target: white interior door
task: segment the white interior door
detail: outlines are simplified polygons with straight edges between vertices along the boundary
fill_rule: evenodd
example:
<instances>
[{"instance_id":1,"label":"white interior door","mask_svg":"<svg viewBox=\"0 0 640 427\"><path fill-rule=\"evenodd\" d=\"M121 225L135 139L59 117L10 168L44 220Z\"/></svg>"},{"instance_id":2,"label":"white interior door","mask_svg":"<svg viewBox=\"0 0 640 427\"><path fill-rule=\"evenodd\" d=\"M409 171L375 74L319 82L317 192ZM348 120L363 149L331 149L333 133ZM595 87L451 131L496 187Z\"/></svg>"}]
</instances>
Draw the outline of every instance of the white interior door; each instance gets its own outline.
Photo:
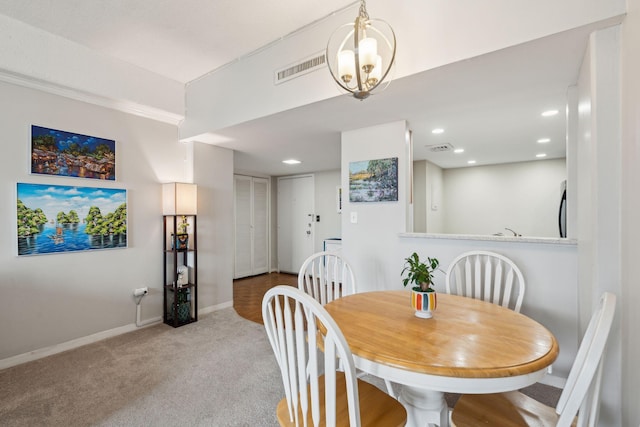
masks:
<instances>
[{"instance_id":1,"label":"white interior door","mask_svg":"<svg viewBox=\"0 0 640 427\"><path fill-rule=\"evenodd\" d=\"M234 257L234 279L264 273L269 270L269 217L268 213L269 193L268 179L237 175L234 178L234 204L235 216L234 232L235 236Z\"/></svg>"},{"instance_id":2,"label":"white interior door","mask_svg":"<svg viewBox=\"0 0 640 427\"><path fill-rule=\"evenodd\" d=\"M234 278L245 277L251 275L251 214L251 177L243 176L234 176L234 216L235 220L234 229L235 240L234 251Z\"/></svg>"},{"instance_id":3,"label":"white interior door","mask_svg":"<svg viewBox=\"0 0 640 427\"><path fill-rule=\"evenodd\" d=\"M313 253L314 247L315 216L314 201L314 179L312 174L303 176L283 177L278 179L278 267L281 272L297 273L305 259Z\"/></svg>"},{"instance_id":4,"label":"white interior door","mask_svg":"<svg viewBox=\"0 0 640 427\"><path fill-rule=\"evenodd\" d=\"M252 224L252 275L268 272L269 268L269 220L268 209L269 203L268 180L264 178L253 178L253 207L252 211L253 215Z\"/></svg>"}]
</instances>

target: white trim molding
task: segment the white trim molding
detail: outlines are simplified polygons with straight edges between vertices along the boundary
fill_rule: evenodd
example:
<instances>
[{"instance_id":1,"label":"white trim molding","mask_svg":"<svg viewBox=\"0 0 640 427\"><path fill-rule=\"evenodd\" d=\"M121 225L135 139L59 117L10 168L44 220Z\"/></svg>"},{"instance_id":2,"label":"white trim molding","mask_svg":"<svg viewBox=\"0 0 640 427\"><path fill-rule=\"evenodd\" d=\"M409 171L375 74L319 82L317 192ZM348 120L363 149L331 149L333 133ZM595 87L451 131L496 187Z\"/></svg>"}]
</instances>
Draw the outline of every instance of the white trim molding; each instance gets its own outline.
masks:
<instances>
[{"instance_id":1,"label":"white trim molding","mask_svg":"<svg viewBox=\"0 0 640 427\"><path fill-rule=\"evenodd\" d=\"M211 306L206 307L198 310L198 316L207 314L224 309L233 307L233 301L230 301Z\"/></svg>"},{"instance_id":2,"label":"white trim molding","mask_svg":"<svg viewBox=\"0 0 640 427\"><path fill-rule=\"evenodd\" d=\"M0 81L29 88L83 102L103 107L173 125L178 126L184 119L184 115L176 114L160 109L121 99L113 99L65 86L9 71L4 69L0 69Z\"/></svg>"}]
</instances>

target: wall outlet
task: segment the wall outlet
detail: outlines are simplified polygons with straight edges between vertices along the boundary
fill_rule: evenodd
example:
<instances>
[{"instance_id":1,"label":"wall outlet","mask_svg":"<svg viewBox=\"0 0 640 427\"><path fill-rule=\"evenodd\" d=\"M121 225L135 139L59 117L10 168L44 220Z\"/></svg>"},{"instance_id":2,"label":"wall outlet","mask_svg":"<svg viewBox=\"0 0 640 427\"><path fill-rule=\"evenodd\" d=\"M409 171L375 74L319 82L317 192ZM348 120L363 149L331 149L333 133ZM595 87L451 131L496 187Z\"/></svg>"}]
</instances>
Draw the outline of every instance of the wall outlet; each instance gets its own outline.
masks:
<instances>
[{"instance_id":1,"label":"wall outlet","mask_svg":"<svg viewBox=\"0 0 640 427\"><path fill-rule=\"evenodd\" d=\"M146 287L142 287L144 288L138 288L134 290L133 295L136 296L143 296L148 294L148 288Z\"/></svg>"}]
</instances>

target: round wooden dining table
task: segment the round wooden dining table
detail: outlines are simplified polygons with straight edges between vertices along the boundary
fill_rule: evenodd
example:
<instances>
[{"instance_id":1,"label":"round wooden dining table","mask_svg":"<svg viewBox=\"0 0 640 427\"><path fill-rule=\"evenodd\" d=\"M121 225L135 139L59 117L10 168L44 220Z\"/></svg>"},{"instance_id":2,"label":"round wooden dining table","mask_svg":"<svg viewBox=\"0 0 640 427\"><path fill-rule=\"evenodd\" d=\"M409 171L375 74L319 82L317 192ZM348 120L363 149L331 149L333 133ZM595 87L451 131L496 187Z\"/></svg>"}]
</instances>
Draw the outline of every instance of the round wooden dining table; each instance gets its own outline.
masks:
<instances>
[{"instance_id":1,"label":"round wooden dining table","mask_svg":"<svg viewBox=\"0 0 640 427\"><path fill-rule=\"evenodd\" d=\"M410 291L377 291L354 294L332 301L324 306L335 320L343 333L353 354L358 369L402 385L399 398L408 410L408 426L449 425L448 411L443 392L464 393L493 393L520 389L541 380L558 355L559 347L553 334L538 322L524 315L492 303L460 296L438 293L436 309L430 319L416 317L410 303Z\"/></svg>"}]
</instances>

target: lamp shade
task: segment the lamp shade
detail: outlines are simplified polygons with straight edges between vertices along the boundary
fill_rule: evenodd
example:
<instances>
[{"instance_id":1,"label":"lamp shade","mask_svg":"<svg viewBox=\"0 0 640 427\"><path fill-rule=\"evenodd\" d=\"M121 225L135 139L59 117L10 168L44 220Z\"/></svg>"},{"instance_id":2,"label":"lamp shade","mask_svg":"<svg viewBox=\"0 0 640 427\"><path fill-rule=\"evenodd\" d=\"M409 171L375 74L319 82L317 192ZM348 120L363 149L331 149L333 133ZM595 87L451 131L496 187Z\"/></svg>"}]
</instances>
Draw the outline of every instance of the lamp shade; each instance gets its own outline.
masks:
<instances>
[{"instance_id":1,"label":"lamp shade","mask_svg":"<svg viewBox=\"0 0 640 427\"><path fill-rule=\"evenodd\" d=\"M165 183L163 186L163 215L197 215L197 184L181 183Z\"/></svg>"}]
</instances>

